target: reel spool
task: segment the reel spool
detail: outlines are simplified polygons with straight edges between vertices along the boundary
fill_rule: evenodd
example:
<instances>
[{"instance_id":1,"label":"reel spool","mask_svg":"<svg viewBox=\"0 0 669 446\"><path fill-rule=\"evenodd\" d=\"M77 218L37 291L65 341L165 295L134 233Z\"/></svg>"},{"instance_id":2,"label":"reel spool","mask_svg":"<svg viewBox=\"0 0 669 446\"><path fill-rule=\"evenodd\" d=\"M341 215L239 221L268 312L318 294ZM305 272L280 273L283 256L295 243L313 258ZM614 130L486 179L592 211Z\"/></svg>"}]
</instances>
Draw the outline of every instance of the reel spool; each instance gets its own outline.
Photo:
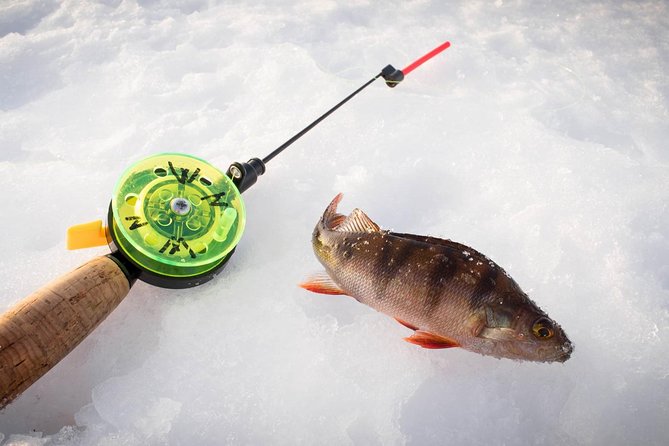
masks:
<instances>
[{"instance_id":1,"label":"reel spool","mask_svg":"<svg viewBox=\"0 0 669 446\"><path fill-rule=\"evenodd\" d=\"M117 251L139 271L138 279L158 286L170 288L185 288L195 286L210 280L220 271L232 254L243 233L245 222L245 207L239 191L234 183L225 173L203 160L186 154L164 153L145 158L127 169L122 175L115 187L108 213L108 241L112 252Z\"/></svg>"}]
</instances>

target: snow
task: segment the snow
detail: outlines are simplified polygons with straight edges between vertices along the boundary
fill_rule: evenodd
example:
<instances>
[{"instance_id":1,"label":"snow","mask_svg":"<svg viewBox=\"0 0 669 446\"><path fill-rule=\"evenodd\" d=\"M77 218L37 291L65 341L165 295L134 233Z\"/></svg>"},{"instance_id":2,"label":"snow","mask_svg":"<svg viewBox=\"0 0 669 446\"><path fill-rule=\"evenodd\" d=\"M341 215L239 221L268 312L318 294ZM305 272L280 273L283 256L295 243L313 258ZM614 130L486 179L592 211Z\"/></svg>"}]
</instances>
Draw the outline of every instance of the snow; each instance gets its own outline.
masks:
<instances>
[{"instance_id":1,"label":"snow","mask_svg":"<svg viewBox=\"0 0 669 446\"><path fill-rule=\"evenodd\" d=\"M0 413L0 429L6 445L292 444L669 444L669 205L669 77L669 6L663 1L540 2L516 1L276 1L240 2L145 0L75 1L10 0L0 4L0 186L3 202L0 308L5 309L45 283L106 250L65 251L64 236L67 226L104 217L116 178L134 161L157 152L177 151L199 156L224 169L232 162L265 155L390 63L400 68L447 39L452 48L413 72L392 91L378 81L267 165L268 171L246 194L247 230L227 269L213 282L188 290L164 290L140 283L102 325L56 367ZM348 298L310 294L295 285L319 267L310 247L311 230L337 192L345 192L340 210L362 209L383 228L450 238L479 249L505 269L566 331L577 349L565 364L516 363L453 350L426 351L402 341L408 329Z\"/></svg>"}]
</instances>

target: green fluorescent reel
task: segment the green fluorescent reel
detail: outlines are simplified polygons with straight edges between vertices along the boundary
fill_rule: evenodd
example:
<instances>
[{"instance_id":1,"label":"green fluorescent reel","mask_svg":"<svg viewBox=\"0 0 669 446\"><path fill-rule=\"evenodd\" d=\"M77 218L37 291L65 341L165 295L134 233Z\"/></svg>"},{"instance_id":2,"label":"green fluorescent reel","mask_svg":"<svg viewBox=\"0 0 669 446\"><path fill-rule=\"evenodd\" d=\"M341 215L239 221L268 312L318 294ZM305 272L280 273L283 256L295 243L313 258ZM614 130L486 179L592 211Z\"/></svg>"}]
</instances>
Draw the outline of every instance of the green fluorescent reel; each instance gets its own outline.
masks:
<instances>
[{"instance_id":1,"label":"green fluorescent reel","mask_svg":"<svg viewBox=\"0 0 669 446\"><path fill-rule=\"evenodd\" d=\"M115 187L112 198L109 216L110 235L114 244L140 271L140 279L157 285L175 288L194 286L212 278L228 259L241 237L245 224L245 209L239 190L228 176L207 162L189 155L172 153L151 156L138 162L126 170Z\"/></svg>"}]
</instances>

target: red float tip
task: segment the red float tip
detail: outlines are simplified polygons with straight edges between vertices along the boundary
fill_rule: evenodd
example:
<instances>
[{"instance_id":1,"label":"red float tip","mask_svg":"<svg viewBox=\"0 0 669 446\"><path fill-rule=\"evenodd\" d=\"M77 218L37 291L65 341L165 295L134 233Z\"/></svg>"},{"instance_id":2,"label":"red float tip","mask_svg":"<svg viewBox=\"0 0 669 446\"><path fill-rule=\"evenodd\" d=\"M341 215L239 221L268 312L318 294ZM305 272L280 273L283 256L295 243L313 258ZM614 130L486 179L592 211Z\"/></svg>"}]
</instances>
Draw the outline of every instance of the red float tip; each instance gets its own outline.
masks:
<instances>
[{"instance_id":1,"label":"red float tip","mask_svg":"<svg viewBox=\"0 0 669 446\"><path fill-rule=\"evenodd\" d=\"M427 61L445 50L450 47L450 42L446 41L434 49L413 62L403 69L401 71L405 76L418 67Z\"/></svg>"}]
</instances>

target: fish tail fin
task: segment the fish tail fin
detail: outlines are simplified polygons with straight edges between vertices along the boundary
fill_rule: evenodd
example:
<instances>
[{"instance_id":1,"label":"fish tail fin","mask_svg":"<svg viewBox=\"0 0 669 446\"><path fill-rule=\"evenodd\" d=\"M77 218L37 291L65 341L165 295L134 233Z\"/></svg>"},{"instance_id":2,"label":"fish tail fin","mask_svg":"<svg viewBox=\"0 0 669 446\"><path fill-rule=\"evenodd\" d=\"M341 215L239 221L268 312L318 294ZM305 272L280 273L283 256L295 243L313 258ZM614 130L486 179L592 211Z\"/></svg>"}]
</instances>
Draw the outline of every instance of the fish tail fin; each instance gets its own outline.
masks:
<instances>
[{"instance_id":1,"label":"fish tail fin","mask_svg":"<svg viewBox=\"0 0 669 446\"><path fill-rule=\"evenodd\" d=\"M337 213L337 208L344 195L339 193L332 201L326 209L322 217L321 222L322 226L328 230L333 230L341 232L376 232L380 231L380 227L375 223L361 210L356 208L347 216Z\"/></svg>"},{"instance_id":2,"label":"fish tail fin","mask_svg":"<svg viewBox=\"0 0 669 446\"><path fill-rule=\"evenodd\" d=\"M343 193L339 193L331 202L325 211L323 215L321 220L325 228L330 230L334 229L338 226L344 221L346 217L344 215L337 213L337 207L339 203L343 197Z\"/></svg>"}]
</instances>

